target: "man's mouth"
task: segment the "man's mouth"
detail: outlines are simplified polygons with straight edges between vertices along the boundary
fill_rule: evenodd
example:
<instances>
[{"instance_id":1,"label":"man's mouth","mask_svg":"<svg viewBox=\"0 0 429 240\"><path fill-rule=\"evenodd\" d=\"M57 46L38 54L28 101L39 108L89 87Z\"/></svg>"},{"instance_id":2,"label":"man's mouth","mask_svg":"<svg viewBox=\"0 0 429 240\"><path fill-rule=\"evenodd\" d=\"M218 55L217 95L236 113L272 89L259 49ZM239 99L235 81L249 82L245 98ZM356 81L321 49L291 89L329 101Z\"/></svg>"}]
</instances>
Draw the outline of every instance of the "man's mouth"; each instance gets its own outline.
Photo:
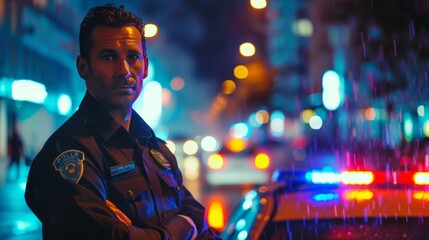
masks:
<instances>
[{"instance_id":1,"label":"man's mouth","mask_svg":"<svg viewBox=\"0 0 429 240\"><path fill-rule=\"evenodd\" d=\"M131 85L123 85L117 86L114 88L120 90L123 89L130 89L135 90L135 86L137 86L133 84Z\"/></svg>"}]
</instances>

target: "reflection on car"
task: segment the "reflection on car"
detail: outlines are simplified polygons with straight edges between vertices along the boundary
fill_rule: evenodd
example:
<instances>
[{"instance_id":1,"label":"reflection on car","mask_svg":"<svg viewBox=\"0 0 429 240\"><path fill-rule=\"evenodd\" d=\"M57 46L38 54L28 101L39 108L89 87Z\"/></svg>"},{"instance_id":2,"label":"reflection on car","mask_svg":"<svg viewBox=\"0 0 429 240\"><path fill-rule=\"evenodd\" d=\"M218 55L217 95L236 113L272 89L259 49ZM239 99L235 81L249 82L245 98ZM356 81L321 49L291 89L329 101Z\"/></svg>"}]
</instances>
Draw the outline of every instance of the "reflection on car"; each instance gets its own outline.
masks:
<instances>
[{"instance_id":1,"label":"reflection on car","mask_svg":"<svg viewBox=\"0 0 429 240\"><path fill-rule=\"evenodd\" d=\"M329 169L306 171L278 171L274 172L271 183L254 189L247 193L230 215L227 223L221 234L222 239L369 239L429 239L429 188L429 172L409 171L377 171L357 170L337 171Z\"/></svg>"}]
</instances>

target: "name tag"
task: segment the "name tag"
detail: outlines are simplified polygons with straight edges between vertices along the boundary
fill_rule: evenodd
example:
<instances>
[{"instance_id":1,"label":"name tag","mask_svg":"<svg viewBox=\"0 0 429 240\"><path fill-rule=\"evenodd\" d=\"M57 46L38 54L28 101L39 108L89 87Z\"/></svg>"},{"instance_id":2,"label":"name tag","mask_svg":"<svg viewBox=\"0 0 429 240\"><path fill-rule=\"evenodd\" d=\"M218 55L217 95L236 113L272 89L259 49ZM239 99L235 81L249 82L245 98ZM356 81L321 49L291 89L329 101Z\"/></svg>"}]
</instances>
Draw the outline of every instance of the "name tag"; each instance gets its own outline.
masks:
<instances>
[{"instance_id":1,"label":"name tag","mask_svg":"<svg viewBox=\"0 0 429 240\"><path fill-rule=\"evenodd\" d=\"M135 163L133 162L131 162L126 164L120 165L118 165L110 167L110 174L112 177L124 173L131 171L135 169Z\"/></svg>"}]
</instances>

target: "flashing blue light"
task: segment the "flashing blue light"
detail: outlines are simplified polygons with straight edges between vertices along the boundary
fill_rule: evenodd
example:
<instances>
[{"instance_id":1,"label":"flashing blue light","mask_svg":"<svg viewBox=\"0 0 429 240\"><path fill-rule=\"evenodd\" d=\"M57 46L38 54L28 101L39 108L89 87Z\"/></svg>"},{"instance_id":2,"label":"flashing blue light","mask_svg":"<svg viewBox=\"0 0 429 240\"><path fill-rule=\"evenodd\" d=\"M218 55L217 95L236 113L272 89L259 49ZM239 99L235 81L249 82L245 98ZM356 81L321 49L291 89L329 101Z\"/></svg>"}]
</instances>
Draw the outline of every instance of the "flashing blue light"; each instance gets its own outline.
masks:
<instances>
[{"instance_id":1,"label":"flashing blue light","mask_svg":"<svg viewBox=\"0 0 429 240\"><path fill-rule=\"evenodd\" d=\"M251 208L253 204L252 200L245 200L243 203L242 208L243 210L247 210Z\"/></svg>"},{"instance_id":2,"label":"flashing blue light","mask_svg":"<svg viewBox=\"0 0 429 240\"><path fill-rule=\"evenodd\" d=\"M278 182L280 175L281 174L277 171L275 171L272 175L272 181L274 182Z\"/></svg>"},{"instance_id":3,"label":"flashing blue light","mask_svg":"<svg viewBox=\"0 0 429 240\"><path fill-rule=\"evenodd\" d=\"M240 231L244 229L246 225L246 220L244 219L240 219L237 223L235 227L236 229L236 231Z\"/></svg>"},{"instance_id":4,"label":"flashing blue light","mask_svg":"<svg viewBox=\"0 0 429 240\"><path fill-rule=\"evenodd\" d=\"M257 192L253 190L249 191L245 196L245 199L248 200L253 200L256 196L257 198Z\"/></svg>"},{"instance_id":5,"label":"flashing blue light","mask_svg":"<svg viewBox=\"0 0 429 240\"><path fill-rule=\"evenodd\" d=\"M320 193L322 194L317 194L312 197L312 199L318 202L324 201L328 201L332 200L339 199L339 194L335 193Z\"/></svg>"},{"instance_id":6,"label":"flashing blue light","mask_svg":"<svg viewBox=\"0 0 429 240\"><path fill-rule=\"evenodd\" d=\"M341 174L337 172L331 171L312 171L307 173L306 172L305 178L312 183L317 184L336 184L340 183L341 179Z\"/></svg>"},{"instance_id":7,"label":"flashing blue light","mask_svg":"<svg viewBox=\"0 0 429 240\"><path fill-rule=\"evenodd\" d=\"M239 240L242 240L247 239L248 233L247 231L242 231L237 235L239 236L237 236Z\"/></svg>"}]
</instances>

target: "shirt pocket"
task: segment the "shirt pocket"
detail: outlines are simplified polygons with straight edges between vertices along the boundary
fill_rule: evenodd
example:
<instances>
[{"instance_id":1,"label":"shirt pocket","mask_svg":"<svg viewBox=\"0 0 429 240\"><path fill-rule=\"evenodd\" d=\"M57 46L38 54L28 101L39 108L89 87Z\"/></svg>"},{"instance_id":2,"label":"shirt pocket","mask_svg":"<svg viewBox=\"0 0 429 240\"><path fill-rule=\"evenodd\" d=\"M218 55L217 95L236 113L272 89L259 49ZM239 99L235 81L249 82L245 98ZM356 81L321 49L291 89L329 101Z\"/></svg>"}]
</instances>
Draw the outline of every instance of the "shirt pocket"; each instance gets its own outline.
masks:
<instances>
[{"instance_id":1,"label":"shirt pocket","mask_svg":"<svg viewBox=\"0 0 429 240\"><path fill-rule=\"evenodd\" d=\"M109 197L114 204L128 217L132 220L133 225L141 227L149 227L157 225L157 218L154 201L151 188L149 184L144 177L133 171L111 179L111 186L109 190Z\"/></svg>"},{"instance_id":2,"label":"shirt pocket","mask_svg":"<svg viewBox=\"0 0 429 240\"><path fill-rule=\"evenodd\" d=\"M168 211L177 211L181 206L182 199L181 194L182 192L181 187L178 183L173 174L169 170L165 170L163 171L158 171L157 174L160 180L163 189L162 189L165 200L165 204L164 209Z\"/></svg>"}]
</instances>

